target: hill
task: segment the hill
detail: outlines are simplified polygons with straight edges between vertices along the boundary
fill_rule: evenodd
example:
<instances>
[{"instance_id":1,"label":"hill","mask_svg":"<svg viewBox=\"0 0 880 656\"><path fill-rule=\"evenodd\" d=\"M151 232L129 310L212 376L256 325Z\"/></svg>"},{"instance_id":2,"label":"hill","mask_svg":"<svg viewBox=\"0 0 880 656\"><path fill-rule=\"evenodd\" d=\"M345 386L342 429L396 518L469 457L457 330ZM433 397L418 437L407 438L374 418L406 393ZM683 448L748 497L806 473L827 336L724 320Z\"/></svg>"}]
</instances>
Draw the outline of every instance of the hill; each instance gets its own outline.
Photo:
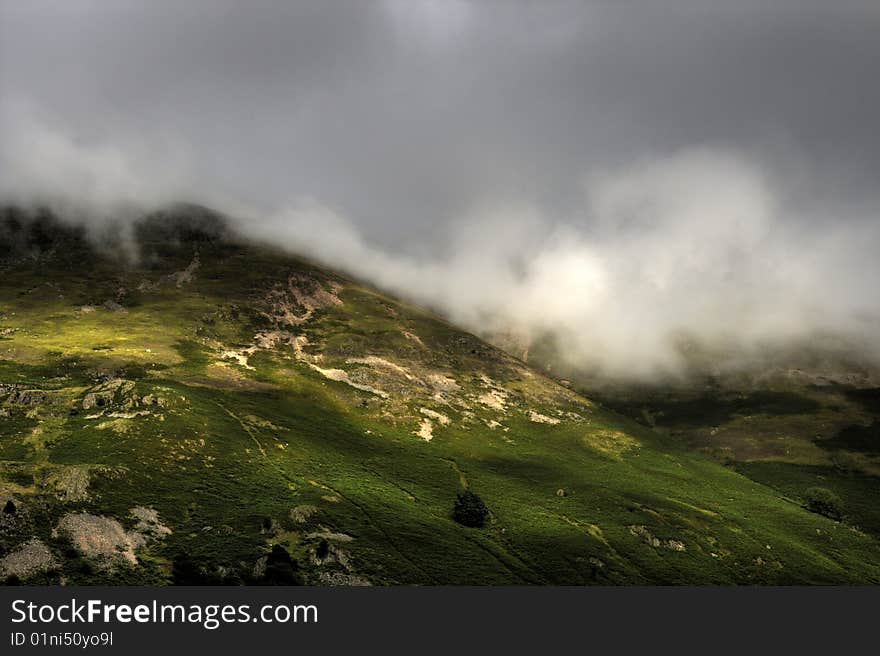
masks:
<instances>
[{"instance_id":1,"label":"hill","mask_svg":"<svg viewBox=\"0 0 880 656\"><path fill-rule=\"evenodd\" d=\"M0 216L0 572L10 582L104 584L230 583L403 584L701 584L875 583L880 581L880 544L875 536L806 508L804 501L727 468L669 435L607 409L436 316L308 261L238 238L220 216L201 208L182 206L142 218L131 230L91 237L47 213L6 208ZM483 528L466 527L452 518L457 496L468 489L489 509Z\"/></svg>"}]
</instances>

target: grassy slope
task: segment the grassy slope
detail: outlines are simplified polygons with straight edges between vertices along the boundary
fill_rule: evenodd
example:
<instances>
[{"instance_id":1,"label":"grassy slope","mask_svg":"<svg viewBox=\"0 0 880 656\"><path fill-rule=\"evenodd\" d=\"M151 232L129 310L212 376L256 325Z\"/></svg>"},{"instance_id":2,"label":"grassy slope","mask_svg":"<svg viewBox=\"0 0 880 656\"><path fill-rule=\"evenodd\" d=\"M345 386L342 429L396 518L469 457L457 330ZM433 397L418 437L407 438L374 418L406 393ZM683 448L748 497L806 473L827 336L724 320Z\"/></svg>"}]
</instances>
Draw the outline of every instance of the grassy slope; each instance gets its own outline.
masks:
<instances>
[{"instance_id":1,"label":"grassy slope","mask_svg":"<svg viewBox=\"0 0 880 656\"><path fill-rule=\"evenodd\" d=\"M789 380L777 380L757 390L717 390L710 392L678 389L628 392L625 397L617 393L605 399L606 403L620 412L667 435L685 447L710 456L742 474L798 502L803 502L806 491L813 487L825 487L841 497L846 523L880 538L880 467L878 430L880 414L876 401L878 389L828 383L819 385Z\"/></svg>"},{"instance_id":2,"label":"grassy slope","mask_svg":"<svg viewBox=\"0 0 880 656\"><path fill-rule=\"evenodd\" d=\"M48 391L48 400L33 408L0 401L10 416L0 419L0 491L28 510L28 517L0 535L5 551L36 535L53 548L59 566L32 581L159 583L169 581L169 559L184 551L209 570L248 570L273 542L284 543L312 580L327 568L380 583L797 583L876 582L880 579L880 551L877 539L803 510L800 504L624 417L598 408L431 315L294 259L263 249L212 242L172 245L157 237L137 267L97 256L77 241L63 254L21 261L3 270L0 282L0 328L15 328L0 340L0 382ZM308 321L285 329L308 338L307 352L323 355L319 366L363 374L358 380L388 389L389 399L322 376L286 342L250 353L245 367L221 352L249 347L256 331L280 327L259 314L266 290L293 274L341 285L338 303L319 308ZM141 550L138 567L101 568L87 561L52 531L63 514L82 509L133 525L127 510L138 505L154 507L173 533ZM84 393L107 375L136 380L135 394L162 396L166 407L135 418L89 418L80 407ZM444 400L408 379L348 360L372 355L404 367L420 380L430 371L454 379L461 389ZM467 529L449 518L453 500L464 484L484 498L493 515L486 529ZM88 498L78 501L59 500L50 481L72 467L90 467ZM315 565L316 532L343 532L354 539L339 544L351 562ZM186 267L198 245L201 264L192 282L137 292L138 284ZM419 407L443 413L451 424L434 423L431 442L414 435L423 417ZM508 394L504 411L473 401L491 390L482 375ZM100 305L124 287L127 313L113 312ZM291 520L290 510L308 505L318 509L304 524ZM557 425L529 420L529 411L561 420ZM684 552L667 547L668 540L684 543Z\"/></svg>"}]
</instances>

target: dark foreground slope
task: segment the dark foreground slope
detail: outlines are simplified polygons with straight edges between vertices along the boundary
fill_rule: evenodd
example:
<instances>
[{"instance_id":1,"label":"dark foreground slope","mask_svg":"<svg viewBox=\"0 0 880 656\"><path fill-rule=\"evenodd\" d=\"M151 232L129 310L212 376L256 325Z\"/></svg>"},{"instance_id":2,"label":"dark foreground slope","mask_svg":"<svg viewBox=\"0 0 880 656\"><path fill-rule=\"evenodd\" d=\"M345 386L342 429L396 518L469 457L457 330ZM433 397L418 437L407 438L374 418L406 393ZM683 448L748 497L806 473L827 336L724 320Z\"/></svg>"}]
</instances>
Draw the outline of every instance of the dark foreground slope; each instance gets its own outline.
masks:
<instances>
[{"instance_id":1,"label":"dark foreground slope","mask_svg":"<svg viewBox=\"0 0 880 656\"><path fill-rule=\"evenodd\" d=\"M794 583L877 582L880 578L880 544L851 526L805 510L800 503L677 445L676 441L603 409L435 316L296 258L233 239L211 213L187 208L151 217L140 224L128 249L112 240L102 248L50 219L6 210L0 221L0 500L0 575L29 583L362 583L479 584ZM467 528L451 519L456 495L467 487L481 497L491 512L484 528ZM136 261L119 254L136 251Z\"/></svg>"}]
</instances>

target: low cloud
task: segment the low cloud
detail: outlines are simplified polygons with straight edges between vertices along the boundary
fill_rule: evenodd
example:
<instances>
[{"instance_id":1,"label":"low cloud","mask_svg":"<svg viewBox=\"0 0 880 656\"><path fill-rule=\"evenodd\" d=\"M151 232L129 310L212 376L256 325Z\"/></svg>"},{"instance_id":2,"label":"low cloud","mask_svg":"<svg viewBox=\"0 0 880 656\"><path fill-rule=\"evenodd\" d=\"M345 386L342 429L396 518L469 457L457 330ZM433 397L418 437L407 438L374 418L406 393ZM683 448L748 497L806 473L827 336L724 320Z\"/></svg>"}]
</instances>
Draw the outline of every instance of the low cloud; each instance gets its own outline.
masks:
<instances>
[{"instance_id":1,"label":"low cloud","mask_svg":"<svg viewBox=\"0 0 880 656\"><path fill-rule=\"evenodd\" d=\"M477 210L450 225L445 242L424 258L405 257L371 245L349 220L311 200L243 224L248 234L285 245L419 302L429 304L470 329L481 334L513 333L526 341L552 336L568 364L614 377L643 379L682 374L687 365L686 344L717 351L720 358L805 342L819 335L835 335L858 345L880 338L880 297L871 292L880 286L880 262L875 256L880 234L876 223L838 214L823 221L799 221L796 202L774 186L771 176L745 155L721 150L700 148L642 161L618 171L592 175L586 183L583 214L564 220L548 216L537 205L499 204Z\"/></svg>"},{"instance_id":2,"label":"low cloud","mask_svg":"<svg viewBox=\"0 0 880 656\"><path fill-rule=\"evenodd\" d=\"M797 193L811 186L802 179L786 188L786 179L742 152L720 148L692 148L664 156L647 157L619 169L585 174L582 206L569 216L555 216L539 204L505 199L484 203L446 222L444 232L412 254L371 243L354 221L315 199L298 199L277 209L258 209L196 184L182 150L169 143L110 145L73 140L59 128L29 115L15 119L16 132L3 134L1 199L6 203L50 205L66 220L84 223L95 231L117 224L126 225L145 212L183 199L204 203L235 218L240 233L313 258L434 309L480 335L513 335L524 344L550 338L567 365L615 378L643 379L680 375L688 368L687 344L718 353L719 361L763 348L806 342L818 335L835 335L861 348L880 339L880 258L875 257L880 235L877 222L858 215L852 208L823 201L831 215L804 217L801 209L817 204Z\"/></svg>"},{"instance_id":3,"label":"low cloud","mask_svg":"<svg viewBox=\"0 0 880 656\"><path fill-rule=\"evenodd\" d=\"M92 227L133 219L145 208L166 204L194 193L196 186L191 176L186 150L171 138L164 140L131 138L117 142L73 136L74 132L59 119L45 114L40 108L23 99L3 102L0 126L0 198L7 203L23 205L40 204L54 209L60 217L84 223Z\"/></svg>"},{"instance_id":4,"label":"low cloud","mask_svg":"<svg viewBox=\"0 0 880 656\"><path fill-rule=\"evenodd\" d=\"M698 12L688 2L566 3L387 2L277 3L191 2L173 9L158 3L30 2L0 1L0 202L47 205L98 234L114 225L128 226L140 213L182 200L207 205L235 218L240 232L323 261L432 308L479 334L509 334L531 344L553 342L569 365L615 377L644 379L684 374L701 351L714 366L759 359L766 349L789 349L831 336L851 345L865 362L876 357L880 334L880 231L878 190L880 87L875 83L880 17L874 2L716 3Z\"/></svg>"}]
</instances>

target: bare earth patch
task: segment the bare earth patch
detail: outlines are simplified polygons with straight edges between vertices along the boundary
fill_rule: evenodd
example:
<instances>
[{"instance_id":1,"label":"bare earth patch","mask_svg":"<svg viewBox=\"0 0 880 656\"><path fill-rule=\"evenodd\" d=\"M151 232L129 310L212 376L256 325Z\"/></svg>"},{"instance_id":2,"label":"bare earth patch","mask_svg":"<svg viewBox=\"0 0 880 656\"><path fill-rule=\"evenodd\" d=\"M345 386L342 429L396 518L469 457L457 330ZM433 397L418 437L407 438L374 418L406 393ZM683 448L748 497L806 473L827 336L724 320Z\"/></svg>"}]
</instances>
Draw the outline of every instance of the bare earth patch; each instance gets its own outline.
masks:
<instances>
[{"instance_id":1,"label":"bare earth patch","mask_svg":"<svg viewBox=\"0 0 880 656\"><path fill-rule=\"evenodd\" d=\"M171 529L162 523L159 519L158 513L155 509L142 506L138 506L130 510L130 514L138 521L135 527L135 531L142 534L151 536L155 538L160 539L172 533Z\"/></svg>"},{"instance_id":2,"label":"bare earth patch","mask_svg":"<svg viewBox=\"0 0 880 656\"><path fill-rule=\"evenodd\" d=\"M445 426L449 425L451 421L449 417L443 414L433 410L426 408L420 408L420 413L425 416L431 419L438 421L441 425Z\"/></svg>"},{"instance_id":3,"label":"bare earth patch","mask_svg":"<svg viewBox=\"0 0 880 656\"><path fill-rule=\"evenodd\" d=\"M492 409L502 412L506 409L506 403L507 393L500 390L493 389L486 393L479 396L476 400L480 403Z\"/></svg>"},{"instance_id":4,"label":"bare earth patch","mask_svg":"<svg viewBox=\"0 0 880 656\"><path fill-rule=\"evenodd\" d=\"M407 369L395 363L379 357L370 355L362 358L348 358L346 361L347 364L365 364L371 366L389 369L404 376L406 379L411 380L413 377Z\"/></svg>"},{"instance_id":5,"label":"bare earth patch","mask_svg":"<svg viewBox=\"0 0 880 656\"><path fill-rule=\"evenodd\" d=\"M77 550L85 556L103 561L109 564L121 560L131 565L137 565L135 550L144 546L146 542L144 536L137 532L126 532L120 523L112 518L84 513L70 513L62 518L56 530L60 533L68 536Z\"/></svg>"},{"instance_id":6,"label":"bare earth patch","mask_svg":"<svg viewBox=\"0 0 880 656\"><path fill-rule=\"evenodd\" d=\"M331 380L344 383L357 389L371 393L386 399L389 397L388 393L369 385L356 382L352 380L348 372L337 368L326 369L322 368L315 364L309 363L310 367L325 377Z\"/></svg>"},{"instance_id":7,"label":"bare earth patch","mask_svg":"<svg viewBox=\"0 0 880 656\"><path fill-rule=\"evenodd\" d=\"M529 420L535 423L538 423L554 425L561 423L559 419L547 416L539 413L532 410L529 410L527 414Z\"/></svg>"},{"instance_id":8,"label":"bare earth patch","mask_svg":"<svg viewBox=\"0 0 880 656\"><path fill-rule=\"evenodd\" d=\"M250 366L248 362L249 357L254 351L252 347L247 349L243 349L239 351L233 350L224 350L221 354L221 360L232 360L241 366L246 369L253 370L255 367Z\"/></svg>"},{"instance_id":9,"label":"bare earth patch","mask_svg":"<svg viewBox=\"0 0 880 656\"><path fill-rule=\"evenodd\" d=\"M419 336L411 332L405 331L401 331L405 338L415 343L421 347L426 348L424 343Z\"/></svg>"},{"instance_id":10,"label":"bare earth patch","mask_svg":"<svg viewBox=\"0 0 880 656\"><path fill-rule=\"evenodd\" d=\"M431 420L427 418L423 418L417 430L412 433L428 442L431 441L433 437L433 424Z\"/></svg>"},{"instance_id":11,"label":"bare earth patch","mask_svg":"<svg viewBox=\"0 0 880 656\"><path fill-rule=\"evenodd\" d=\"M362 577L341 572L334 571L332 572L321 572L319 575L319 584L330 586L371 586L371 582Z\"/></svg>"},{"instance_id":12,"label":"bare earth patch","mask_svg":"<svg viewBox=\"0 0 880 656\"><path fill-rule=\"evenodd\" d=\"M323 539L344 542L350 542L355 539L351 536L345 533L334 532L324 529L325 530L309 533L306 537L310 539Z\"/></svg>"},{"instance_id":13,"label":"bare earth patch","mask_svg":"<svg viewBox=\"0 0 880 656\"><path fill-rule=\"evenodd\" d=\"M428 374L425 379L429 385L434 391L450 393L459 391L461 388L455 380L442 374Z\"/></svg>"},{"instance_id":14,"label":"bare earth patch","mask_svg":"<svg viewBox=\"0 0 880 656\"><path fill-rule=\"evenodd\" d=\"M55 562L51 552L45 544L37 539L31 539L0 560L0 573L3 577L16 576L21 579L25 579L35 574L49 569L54 566Z\"/></svg>"}]
</instances>

